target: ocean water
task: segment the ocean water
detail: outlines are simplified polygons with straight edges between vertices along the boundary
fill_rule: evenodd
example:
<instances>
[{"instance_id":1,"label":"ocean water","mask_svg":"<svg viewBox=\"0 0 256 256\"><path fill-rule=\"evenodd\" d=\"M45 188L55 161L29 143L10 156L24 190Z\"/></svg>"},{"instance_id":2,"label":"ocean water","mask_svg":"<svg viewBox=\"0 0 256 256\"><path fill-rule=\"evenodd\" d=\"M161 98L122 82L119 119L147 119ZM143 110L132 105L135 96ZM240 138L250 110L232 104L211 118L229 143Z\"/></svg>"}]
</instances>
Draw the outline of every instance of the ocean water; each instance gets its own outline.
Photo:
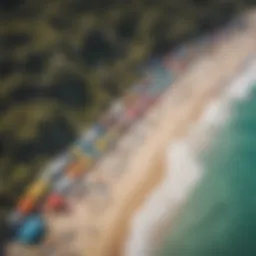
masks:
<instances>
[{"instance_id":1,"label":"ocean water","mask_svg":"<svg viewBox=\"0 0 256 256\"><path fill-rule=\"evenodd\" d=\"M213 135L213 139L208 148L204 153L199 156L198 162L204 173L201 181L190 195L180 215L173 219L167 237L161 250L155 255L172 256L246 256L256 255L256 139L256 78L253 83L243 78L244 86L242 86L242 81L233 86L228 93L236 98L229 109L225 116L225 124Z\"/></svg>"}]
</instances>

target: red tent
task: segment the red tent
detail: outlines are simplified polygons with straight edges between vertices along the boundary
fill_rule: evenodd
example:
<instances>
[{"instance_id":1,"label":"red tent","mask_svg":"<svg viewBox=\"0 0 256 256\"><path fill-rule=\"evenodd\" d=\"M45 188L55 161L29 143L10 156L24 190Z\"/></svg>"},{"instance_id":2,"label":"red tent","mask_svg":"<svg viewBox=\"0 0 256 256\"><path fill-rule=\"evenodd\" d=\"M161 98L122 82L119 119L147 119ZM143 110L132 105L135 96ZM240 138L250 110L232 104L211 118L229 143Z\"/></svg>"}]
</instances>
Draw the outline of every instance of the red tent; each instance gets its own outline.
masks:
<instances>
[{"instance_id":1,"label":"red tent","mask_svg":"<svg viewBox=\"0 0 256 256\"><path fill-rule=\"evenodd\" d=\"M50 197L47 198L46 205L46 209L52 211L60 211L65 209L66 207L66 203L65 198L61 195L57 193L54 193L48 196Z\"/></svg>"}]
</instances>

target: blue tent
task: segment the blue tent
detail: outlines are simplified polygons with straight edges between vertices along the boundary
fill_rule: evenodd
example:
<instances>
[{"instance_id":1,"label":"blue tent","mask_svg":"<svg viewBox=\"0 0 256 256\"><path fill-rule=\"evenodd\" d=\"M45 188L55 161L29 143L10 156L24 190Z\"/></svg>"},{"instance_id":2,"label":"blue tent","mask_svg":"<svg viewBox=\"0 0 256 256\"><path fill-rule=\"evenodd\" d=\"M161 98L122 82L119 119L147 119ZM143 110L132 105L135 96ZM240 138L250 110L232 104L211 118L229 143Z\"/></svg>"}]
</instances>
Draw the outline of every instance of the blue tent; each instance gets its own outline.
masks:
<instances>
[{"instance_id":1,"label":"blue tent","mask_svg":"<svg viewBox=\"0 0 256 256\"><path fill-rule=\"evenodd\" d=\"M42 238L44 237L46 229L45 223L41 216L39 215L34 215L29 217L24 221L24 222L20 228L17 233L17 240L22 243L25 244L30 245L35 244L41 241Z\"/></svg>"}]
</instances>

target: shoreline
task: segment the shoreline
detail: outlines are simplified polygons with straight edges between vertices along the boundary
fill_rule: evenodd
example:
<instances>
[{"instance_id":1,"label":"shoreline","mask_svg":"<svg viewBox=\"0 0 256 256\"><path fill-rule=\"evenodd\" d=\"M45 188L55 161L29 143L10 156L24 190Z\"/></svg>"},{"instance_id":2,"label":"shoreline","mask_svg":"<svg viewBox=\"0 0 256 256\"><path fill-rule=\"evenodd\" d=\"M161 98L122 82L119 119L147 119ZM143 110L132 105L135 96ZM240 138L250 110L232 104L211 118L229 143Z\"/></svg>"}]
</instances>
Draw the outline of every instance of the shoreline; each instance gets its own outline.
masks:
<instances>
[{"instance_id":1,"label":"shoreline","mask_svg":"<svg viewBox=\"0 0 256 256\"><path fill-rule=\"evenodd\" d=\"M178 215L186 203L190 194L201 181L203 173L200 165L198 166L197 161L202 149L210 145L207 137L218 130L222 124L220 117L222 113L220 107L228 101L235 101L241 98L241 94L237 93L233 94L235 88L238 83L243 85L239 92L243 94L248 91L248 84L251 84L255 79L255 72L256 62L255 58L246 65L245 70L241 71L236 79L232 79L226 86L227 91L231 91L231 95L225 94L226 90L223 91L217 99L213 99L208 105L192 129L185 137L173 142L167 150L165 169L165 176L163 182L155 189L141 208L134 218L132 224L133 231L130 245L127 245L126 255L145 255L150 255L158 250L163 241L162 236L166 235L171 224ZM132 242L136 247L142 246L148 250L138 249L138 254L131 250ZM188 159L184 168L180 166L184 163L183 158ZM179 177L177 171L177 167L182 172ZM181 191L180 187L186 186L185 190ZM210 130L214 127L214 131ZM153 243L155 245L150 248ZM158 208L158 213L155 212ZM190 177L188 181L187 177ZM151 215L155 213L155 216Z\"/></svg>"},{"instance_id":2,"label":"shoreline","mask_svg":"<svg viewBox=\"0 0 256 256\"><path fill-rule=\"evenodd\" d=\"M249 67L239 75L239 77L231 82L221 96L226 98L223 100L230 101L229 104L235 104L236 102L249 100L248 99L249 94L250 96L251 90L256 86L252 84L256 79L256 61L255 57L251 62ZM170 230L175 219L179 217L178 213L183 210L183 202L180 202L180 206L176 214L171 216L169 215L165 218L158 220L158 222L153 223L153 239L152 235L148 241L150 245L154 244L153 248L159 249L160 247L163 252L163 245L166 244L167 239L170 234ZM202 139L199 134L194 134L189 133L185 138L177 142L185 145L182 145L189 148L191 152L188 156L193 158L195 160L194 162L197 166L199 174L204 175L202 172L201 163L197 158L201 154L197 152L194 152L194 147L191 148L191 144L190 137L197 136L198 145L201 145L200 139ZM223 122L219 123L219 116L215 116L213 121L209 119L205 121L208 122L208 127L206 127L206 133L212 133L211 128L212 125L215 130L217 125L217 130L221 128ZM203 132L200 126L200 122L205 120L204 117L207 116L203 114L199 121L198 126L198 133ZM203 178L199 178L201 179L194 184L193 185L192 190L197 189L195 188L201 184ZM222 113L220 107L214 114L221 115ZM225 117L224 123L228 123L230 116ZM238 83L238 80L240 85L239 91L236 91ZM159 239L159 233L166 239ZM189 194L185 200L185 205L189 199ZM170 171L171 165L167 166L167 171ZM178 149L171 149L174 151L169 153L173 154ZM174 158L175 162L180 160ZM230 94L226 94L228 90ZM225 101L221 103L225 105ZM206 113L210 113L207 110ZM231 116L233 113L231 111Z\"/></svg>"},{"instance_id":3,"label":"shoreline","mask_svg":"<svg viewBox=\"0 0 256 256\"><path fill-rule=\"evenodd\" d=\"M136 234L135 230L133 234L133 240L129 242L131 243L129 249L129 245L127 242L126 252L125 256L138 255L150 255L149 251L148 253L143 254L140 248L137 252L136 249L132 250L131 248L133 243L135 247L140 245L138 243L138 239L142 239L138 235L139 230L142 230L143 221L147 218L150 218L150 213L154 212L156 205L157 204L156 195L161 189L161 185L160 185L151 193L151 197L152 199L155 195L155 207L153 210L153 198L151 202L151 209L152 211L149 210L150 208L150 199L148 200L148 204L144 202L144 207L142 206L140 212L136 214L133 220L133 228L136 229L135 227L137 223L138 229L137 234ZM167 220L161 219L158 215L158 223L156 220L156 222L153 226L155 226L149 236L148 241L148 245L151 244L157 244L156 240L157 238L156 234L163 234L166 229L166 224L172 222L172 218L167 216ZM150 222L149 219L147 220L149 224L151 227L152 225L153 218ZM148 228L147 230L146 225L145 223L144 228L146 230L150 233ZM148 210L146 214L146 210L148 206ZM180 207L178 207L177 211L179 211ZM236 73L234 69L234 73L237 74L237 71ZM140 223L140 226L138 226L138 223ZM152 253L155 250L151 250ZM145 245L144 243L144 248L146 248ZM160 196L158 198L160 201ZM163 185L164 187L164 183L163 181ZM131 236L130 239L132 239ZM243 62L242 65L243 67ZM224 88L226 87L225 85ZM145 216L147 215L148 217ZM144 223L146 222L145 220Z\"/></svg>"}]
</instances>

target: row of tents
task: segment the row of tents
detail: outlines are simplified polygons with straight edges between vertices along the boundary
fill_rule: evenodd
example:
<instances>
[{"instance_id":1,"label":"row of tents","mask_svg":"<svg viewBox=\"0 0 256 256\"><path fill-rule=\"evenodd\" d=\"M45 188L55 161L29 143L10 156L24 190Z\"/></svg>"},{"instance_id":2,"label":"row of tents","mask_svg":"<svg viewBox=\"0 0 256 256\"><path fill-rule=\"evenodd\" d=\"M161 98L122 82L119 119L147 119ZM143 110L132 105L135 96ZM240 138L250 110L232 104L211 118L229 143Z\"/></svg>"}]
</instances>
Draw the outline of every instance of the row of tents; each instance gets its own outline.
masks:
<instances>
[{"instance_id":1,"label":"row of tents","mask_svg":"<svg viewBox=\"0 0 256 256\"><path fill-rule=\"evenodd\" d=\"M158 98L170 84L171 80L175 78L175 74L162 65L153 73L151 72L150 76L131 88L127 94L122 98L116 101L107 112L102 115L98 120L75 141L68 151L63 154L53 162L43 171L39 177L27 190L17 206L17 210L23 214L28 214L39 206L42 208L42 202L45 203L45 195L50 191L65 196L79 178L89 172L95 164L108 150L114 146L116 142L124 132L154 104Z\"/></svg>"},{"instance_id":2,"label":"row of tents","mask_svg":"<svg viewBox=\"0 0 256 256\"><path fill-rule=\"evenodd\" d=\"M27 238L29 231L24 231L29 215L46 211L56 211L64 209L66 205L65 197L80 178L88 173L93 167L110 149L114 147L117 140L156 102L159 97L184 70L191 61L198 56L198 52L206 48L210 47L212 42L216 42L216 38L226 35L233 25L215 34L206 36L194 42L185 44L157 61L146 70L144 78L138 83L130 88L126 94L120 99L113 103L109 110L105 113L71 145L70 149L49 164L36 180L25 192L10 218L9 222L18 235L17 239L22 242L28 244L31 239ZM43 219L33 215L34 227L37 218L40 222L37 226L43 227Z\"/></svg>"}]
</instances>

